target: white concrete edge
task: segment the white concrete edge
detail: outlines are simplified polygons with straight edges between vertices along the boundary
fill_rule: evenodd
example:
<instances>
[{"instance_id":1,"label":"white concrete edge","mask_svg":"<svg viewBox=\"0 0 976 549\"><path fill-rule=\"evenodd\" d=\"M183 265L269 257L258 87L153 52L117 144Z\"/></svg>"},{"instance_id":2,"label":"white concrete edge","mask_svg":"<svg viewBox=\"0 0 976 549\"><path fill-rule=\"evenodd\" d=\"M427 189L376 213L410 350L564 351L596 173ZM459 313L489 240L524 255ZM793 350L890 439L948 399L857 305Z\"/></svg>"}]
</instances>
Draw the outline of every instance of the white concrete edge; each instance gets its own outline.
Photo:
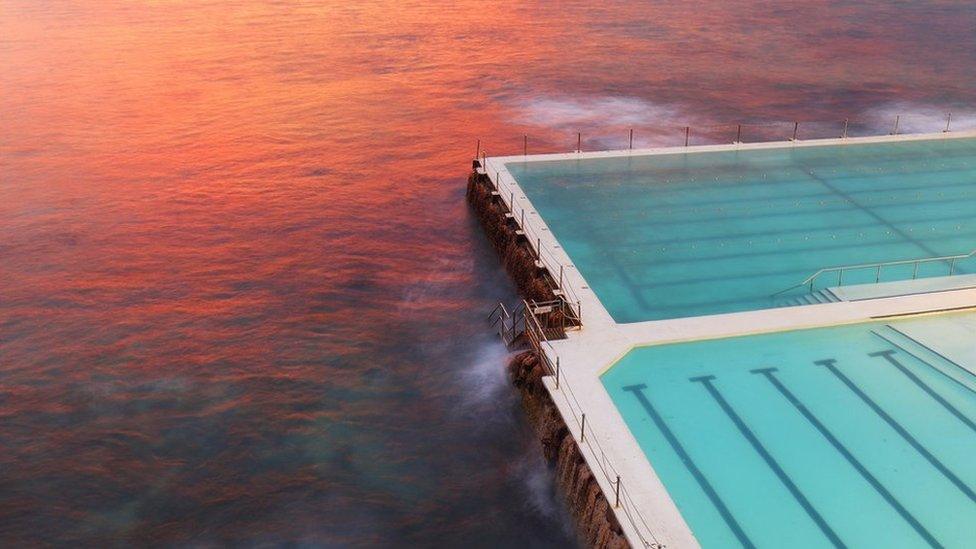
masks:
<instances>
[{"instance_id":1,"label":"white concrete edge","mask_svg":"<svg viewBox=\"0 0 976 549\"><path fill-rule=\"evenodd\" d=\"M976 308L976 288L965 288L926 293L874 298L856 301L847 301L714 315L707 317L687 318L631 324L622 324L617 327L626 337L632 348L721 338L740 337L869 322L892 318L963 310ZM583 336L582 332L573 335Z\"/></svg>"},{"instance_id":2,"label":"white concrete edge","mask_svg":"<svg viewBox=\"0 0 976 549\"><path fill-rule=\"evenodd\" d=\"M641 156L687 154L705 152L719 152L846 145L950 139L976 137L976 130L910 134L901 134L859 137L845 137L789 141L774 141L750 143L729 143L705 145L656 147L636 149L615 149L611 150L523 155L508 155L487 158L498 163L520 162L518 163L609 158Z\"/></svg>"}]
</instances>

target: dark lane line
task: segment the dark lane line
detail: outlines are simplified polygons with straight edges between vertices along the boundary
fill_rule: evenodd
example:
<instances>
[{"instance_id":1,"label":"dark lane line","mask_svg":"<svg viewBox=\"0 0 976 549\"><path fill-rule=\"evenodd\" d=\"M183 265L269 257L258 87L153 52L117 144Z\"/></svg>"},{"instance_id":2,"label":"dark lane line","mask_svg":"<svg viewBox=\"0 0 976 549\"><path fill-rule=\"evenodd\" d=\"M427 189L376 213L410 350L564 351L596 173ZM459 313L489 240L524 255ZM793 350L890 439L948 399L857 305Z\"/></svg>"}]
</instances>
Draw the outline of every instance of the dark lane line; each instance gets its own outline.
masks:
<instances>
[{"instance_id":1,"label":"dark lane line","mask_svg":"<svg viewBox=\"0 0 976 549\"><path fill-rule=\"evenodd\" d=\"M690 378L690 381L701 383L756 451L763 459L806 512L835 547L845 549L845 545L817 511L788 475L766 449L751 430L711 382L716 376L709 375Z\"/></svg>"},{"instance_id":2,"label":"dark lane line","mask_svg":"<svg viewBox=\"0 0 976 549\"><path fill-rule=\"evenodd\" d=\"M762 374L821 434L848 462L913 528L932 548L944 548L924 527L921 523L904 508L901 504L851 453L809 410L806 406L773 375L777 368L763 368L750 371L755 374Z\"/></svg>"},{"instance_id":3,"label":"dark lane line","mask_svg":"<svg viewBox=\"0 0 976 549\"><path fill-rule=\"evenodd\" d=\"M743 546L749 549L754 549L755 546L742 529L710 483L694 462L643 392L648 387L644 384L623 386L624 391L632 392L685 466L693 476L720 514L735 536Z\"/></svg>"},{"instance_id":4,"label":"dark lane line","mask_svg":"<svg viewBox=\"0 0 976 549\"><path fill-rule=\"evenodd\" d=\"M815 364L826 367L830 372L842 382L896 432L923 457L972 501L976 504L976 494L955 474L916 439L899 423L886 412L872 399L865 393L849 378L837 368L835 359L815 360Z\"/></svg>"},{"instance_id":5,"label":"dark lane line","mask_svg":"<svg viewBox=\"0 0 976 549\"><path fill-rule=\"evenodd\" d=\"M902 364L893 356L895 350L886 350L877 352L869 353L870 357L882 357L894 366L913 382L927 394L968 427L976 433L976 424L959 410ZM914 357L932 368L939 370L920 358ZM971 391L972 389L961 384L960 385ZM954 382L959 383L958 381L950 377ZM945 375L942 371L938 372Z\"/></svg>"}]
</instances>

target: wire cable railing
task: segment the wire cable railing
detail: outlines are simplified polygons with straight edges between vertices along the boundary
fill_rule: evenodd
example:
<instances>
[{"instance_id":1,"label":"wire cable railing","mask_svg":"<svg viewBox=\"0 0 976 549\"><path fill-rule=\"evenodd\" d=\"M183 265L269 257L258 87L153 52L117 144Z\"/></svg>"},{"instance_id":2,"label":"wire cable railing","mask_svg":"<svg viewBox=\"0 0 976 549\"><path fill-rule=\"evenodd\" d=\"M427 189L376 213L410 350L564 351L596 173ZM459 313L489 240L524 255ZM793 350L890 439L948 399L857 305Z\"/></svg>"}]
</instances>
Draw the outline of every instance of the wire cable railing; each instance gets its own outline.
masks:
<instances>
[{"instance_id":1,"label":"wire cable railing","mask_svg":"<svg viewBox=\"0 0 976 549\"><path fill-rule=\"evenodd\" d=\"M658 549L665 547L657 538L652 529L634 501L618 470L614 466L608 454L602 447L591 423L586 422L586 414L568 381L561 375L560 358L551 344L541 323L533 312L533 308L527 301L523 301L521 306L524 316L525 336L548 375L553 378L554 391L553 396L559 394L563 399L572 417L574 425L567 425L574 440L582 452L586 448L606 482L614 489L613 494L606 494L608 502L612 503L614 510L621 510L641 542L643 547Z\"/></svg>"},{"instance_id":2,"label":"wire cable railing","mask_svg":"<svg viewBox=\"0 0 976 549\"><path fill-rule=\"evenodd\" d=\"M624 125L614 124L582 128L569 132L565 126L551 129L536 128L500 141L492 140L492 148L506 151L502 156L592 151L619 150L653 147L682 147L728 143L759 143L783 141L802 141L818 139L866 137L928 133L935 134L976 129L976 119L968 112L954 118L952 112L931 110L923 114L887 112L883 114L866 113L859 116L831 119L797 118L793 120L748 120L733 123L645 124ZM482 140L478 140L477 153L480 158Z\"/></svg>"}]
</instances>

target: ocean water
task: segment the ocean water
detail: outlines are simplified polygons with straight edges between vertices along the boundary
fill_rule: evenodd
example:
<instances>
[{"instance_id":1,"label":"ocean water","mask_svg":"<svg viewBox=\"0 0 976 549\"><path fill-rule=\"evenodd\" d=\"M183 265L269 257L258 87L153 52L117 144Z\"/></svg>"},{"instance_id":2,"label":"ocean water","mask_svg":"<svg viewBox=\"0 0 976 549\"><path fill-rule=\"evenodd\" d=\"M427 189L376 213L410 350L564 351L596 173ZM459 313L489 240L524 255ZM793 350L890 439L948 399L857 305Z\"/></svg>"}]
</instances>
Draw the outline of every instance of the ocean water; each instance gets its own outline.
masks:
<instances>
[{"instance_id":1,"label":"ocean water","mask_svg":"<svg viewBox=\"0 0 976 549\"><path fill-rule=\"evenodd\" d=\"M681 142L685 124L697 127L695 139L729 140L736 121L830 121L809 131L833 132L845 116L864 130L886 131L899 113L902 132L941 127L945 108L959 127L973 124L976 101L976 12L966 5L941 2L761 5L750 2L564 4L459 2L445 7L422 2L64 1L0 0L0 465L0 544L202 545L567 546L574 538L531 433L502 371L505 353L486 332L483 315L494 302L516 297L464 203L464 181L479 138L491 155L520 152L527 133L529 150L569 151L581 130L583 149L624 145L633 125L638 144ZM781 126L755 126L778 136Z\"/></svg>"}]
</instances>

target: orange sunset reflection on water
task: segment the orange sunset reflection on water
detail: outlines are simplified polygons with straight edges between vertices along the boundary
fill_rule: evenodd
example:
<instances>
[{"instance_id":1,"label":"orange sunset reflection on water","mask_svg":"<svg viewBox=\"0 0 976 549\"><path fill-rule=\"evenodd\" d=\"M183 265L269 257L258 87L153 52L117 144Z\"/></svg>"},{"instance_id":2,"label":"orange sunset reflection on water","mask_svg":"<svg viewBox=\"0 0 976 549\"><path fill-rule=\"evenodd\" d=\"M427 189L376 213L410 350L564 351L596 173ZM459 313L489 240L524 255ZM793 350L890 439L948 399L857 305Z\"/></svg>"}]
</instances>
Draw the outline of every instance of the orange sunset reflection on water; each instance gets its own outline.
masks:
<instances>
[{"instance_id":1,"label":"orange sunset reflection on water","mask_svg":"<svg viewBox=\"0 0 976 549\"><path fill-rule=\"evenodd\" d=\"M504 354L481 323L487 307L515 296L464 204L464 182L478 139L491 154L520 152L525 133L533 150L570 150L581 130L585 148L621 146L634 126L640 143L680 144L684 127L791 121L828 121L827 133L848 116L864 131L883 131L897 113L905 115L906 129L940 129L946 109L963 125L976 121L976 9L954 2L702 2L517 3L156 1L52 2L0 0L0 444L0 544L217 544L565 546L574 539L539 452L501 370ZM722 128L697 132L697 139L727 139Z\"/></svg>"}]
</instances>

